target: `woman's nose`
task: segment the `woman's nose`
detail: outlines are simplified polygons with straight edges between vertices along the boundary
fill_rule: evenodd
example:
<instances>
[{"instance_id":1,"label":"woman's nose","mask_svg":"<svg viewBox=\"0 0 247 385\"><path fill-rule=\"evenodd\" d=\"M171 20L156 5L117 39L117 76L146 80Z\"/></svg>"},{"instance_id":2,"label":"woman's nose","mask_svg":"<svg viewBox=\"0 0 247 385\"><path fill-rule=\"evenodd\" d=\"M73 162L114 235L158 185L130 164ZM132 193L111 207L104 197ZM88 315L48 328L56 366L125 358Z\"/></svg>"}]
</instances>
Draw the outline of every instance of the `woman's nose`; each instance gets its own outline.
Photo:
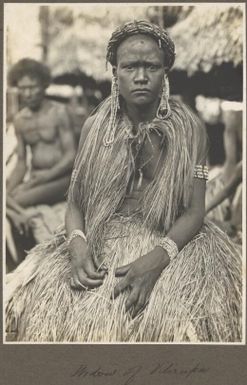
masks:
<instances>
[{"instance_id":1,"label":"woman's nose","mask_svg":"<svg viewBox=\"0 0 247 385\"><path fill-rule=\"evenodd\" d=\"M134 78L135 82L137 82L146 83L148 79L147 78L146 72L145 68L141 67L136 70L135 79Z\"/></svg>"}]
</instances>

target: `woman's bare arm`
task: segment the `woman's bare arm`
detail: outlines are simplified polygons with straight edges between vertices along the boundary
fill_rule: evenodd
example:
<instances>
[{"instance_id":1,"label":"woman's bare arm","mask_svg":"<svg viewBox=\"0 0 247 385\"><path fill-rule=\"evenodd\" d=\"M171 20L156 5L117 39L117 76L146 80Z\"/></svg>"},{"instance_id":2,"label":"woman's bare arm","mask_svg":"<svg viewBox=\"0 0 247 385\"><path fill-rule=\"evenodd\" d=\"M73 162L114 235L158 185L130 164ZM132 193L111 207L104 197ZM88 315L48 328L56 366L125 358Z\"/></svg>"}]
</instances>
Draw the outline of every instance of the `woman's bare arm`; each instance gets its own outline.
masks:
<instances>
[{"instance_id":1,"label":"woman's bare arm","mask_svg":"<svg viewBox=\"0 0 247 385\"><path fill-rule=\"evenodd\" d=\"M87 243L82 237L76 237L69 243L69 249L71 256L71 267L72 271L71 282L71 287L74 289L81 290L87 288L94 288L101 285L103 283L103 279L105 275L105 271L99 271L99 266L95 266L95 264L88 252ZM65 220L65 226L68 239L74 230L80 230L85 232L85 226L83 214L76 199L69 199ZM82 130L78 151L78 152L83 151L83 146L88 132L91 126L91 118L88 118ZM82 181L76 181L74 188L77 189L77 185ZM77 195L77 191L75 191L75 198Z\"/></svg>"}]
</instances>

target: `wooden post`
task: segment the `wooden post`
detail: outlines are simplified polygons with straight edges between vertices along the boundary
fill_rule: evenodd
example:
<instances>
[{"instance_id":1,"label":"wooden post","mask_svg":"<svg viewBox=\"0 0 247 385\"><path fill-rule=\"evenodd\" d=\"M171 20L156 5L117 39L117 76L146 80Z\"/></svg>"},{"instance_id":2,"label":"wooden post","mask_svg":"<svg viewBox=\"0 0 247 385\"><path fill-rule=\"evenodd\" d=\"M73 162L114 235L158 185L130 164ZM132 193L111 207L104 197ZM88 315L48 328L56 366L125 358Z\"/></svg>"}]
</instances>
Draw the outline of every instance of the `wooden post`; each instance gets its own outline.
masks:
<instances>
[{"instance_id":1,"label":"wooden post","mask_svg":"<svg viewBox=\"0 0 247 385\"><path fill-rule=\"evenodd\" d=\"M49 42L49 6L40 6L39 14L39 18L41 31L41 35L42 55L42 60L45 64L46 63L48 58Z\"/></svg>"}]
</instances>

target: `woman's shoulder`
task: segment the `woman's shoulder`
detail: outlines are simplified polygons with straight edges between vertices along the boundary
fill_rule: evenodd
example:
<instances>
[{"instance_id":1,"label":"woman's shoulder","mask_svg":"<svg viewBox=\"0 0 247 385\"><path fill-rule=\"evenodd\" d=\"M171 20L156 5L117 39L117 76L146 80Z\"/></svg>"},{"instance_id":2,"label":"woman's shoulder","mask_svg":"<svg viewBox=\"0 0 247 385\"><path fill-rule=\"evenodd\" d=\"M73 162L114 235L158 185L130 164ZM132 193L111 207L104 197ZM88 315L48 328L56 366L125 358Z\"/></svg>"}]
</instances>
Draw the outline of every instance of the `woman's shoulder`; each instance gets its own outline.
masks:
<instances>
[{"instance_id":1,"label":"woman's shoulder","mask_svg":"<svg viewBox=\"0 0 247 385\"><path fill-rule=\"evenodd\" d=\"M177 96L172 96L169 101L170 106L172 114L173 115L178 117L184 123L185 127L186 128L191 129L201 135L205 135L205 127L204 123L201 119L196 111L190 106L183 101L181 97Z\"/></svg>"},{"instance_id":2,"label":"woman's shoulder","mask_svg":"<svg viewBox=\"0 0 247 385\"><path fill-rule=\"evenodd\" d=\"M178 122L183 125L186 136L192 140L197 146L198 152L206 156L208 149L208 139L205 125L204 123L196 111L192 109L192 107L188 105L179 97L172 97L170 100L170 107L175 120L177 118Z\"/></svg>"}]
</instances>

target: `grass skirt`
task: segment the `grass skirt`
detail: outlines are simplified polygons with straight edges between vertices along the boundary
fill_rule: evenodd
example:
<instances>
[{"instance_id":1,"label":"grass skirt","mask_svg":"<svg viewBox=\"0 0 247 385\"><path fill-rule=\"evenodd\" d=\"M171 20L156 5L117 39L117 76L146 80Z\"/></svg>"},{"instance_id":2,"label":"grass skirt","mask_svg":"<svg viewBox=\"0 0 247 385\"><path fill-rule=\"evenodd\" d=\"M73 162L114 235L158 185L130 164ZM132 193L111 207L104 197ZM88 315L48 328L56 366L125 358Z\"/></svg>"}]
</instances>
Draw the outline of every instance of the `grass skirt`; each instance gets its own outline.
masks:
<instances>
[{"instance_id":1,"label":"grass skirt","mask_svg":"<svg viewBox=\"0 0 247 385\"><path fill-rule=\"evenodd\" d=\"M141 224L141 220L116 217L105 227L103 252L100 257L109 268L109 273L100 288L81 292L71 290L69 283L70 277L70 259L63 232L56 235L53 240L37 246L31 251L24 262L11 274L7 275L6 296L6 324L7 332L16 331L17 341L45 342L49 341L104 342L138 342L207 341L236 342L241 340L241 261L240 252L220 229L210 222L206 223L198 234L184 248L173 262L165 269L154 287L147 308L133 320L125 310L126 291L114 300L109 299L114 287L119 279L114 277L115 268L130 262L149 251L157 244L160 234L151 232Z\"/></svg>"}]
</instances>

